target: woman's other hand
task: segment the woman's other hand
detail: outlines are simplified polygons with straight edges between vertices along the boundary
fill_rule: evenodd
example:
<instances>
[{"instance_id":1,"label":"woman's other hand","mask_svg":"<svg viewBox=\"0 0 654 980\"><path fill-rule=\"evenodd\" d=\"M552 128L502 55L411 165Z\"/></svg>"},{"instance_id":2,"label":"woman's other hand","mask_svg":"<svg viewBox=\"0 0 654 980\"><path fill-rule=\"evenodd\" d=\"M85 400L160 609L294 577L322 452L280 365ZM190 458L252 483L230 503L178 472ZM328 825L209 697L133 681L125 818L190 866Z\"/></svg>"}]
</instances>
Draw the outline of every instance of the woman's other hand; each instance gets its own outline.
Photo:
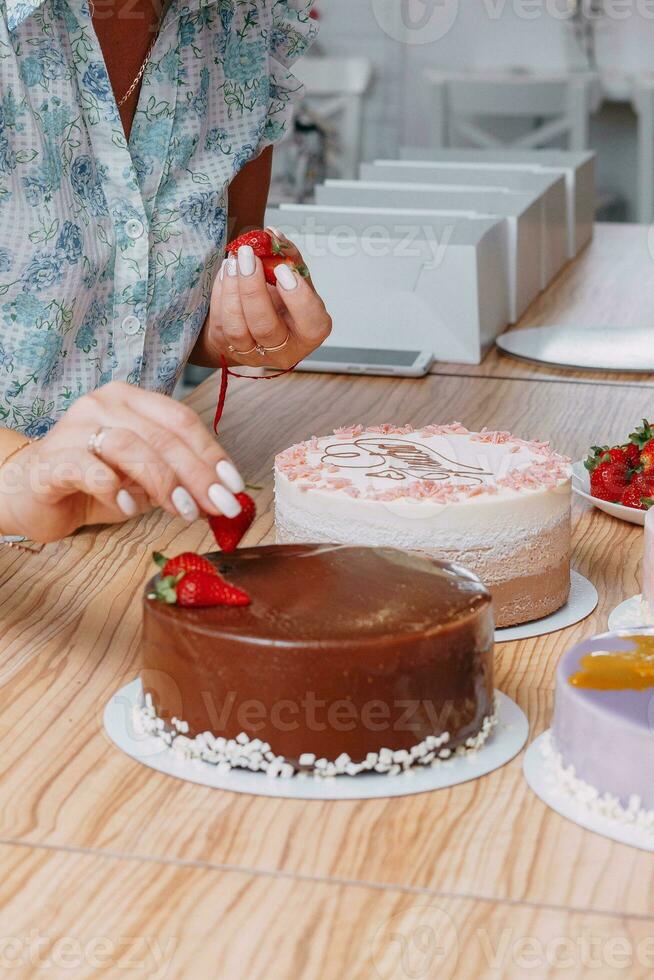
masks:
<instances>
[{"instance_id":1,"label":"woman's other hand","mask_svg":"<svg viewBox=\"0 0 654 980\"><path fill-rule=\"evenodd\" d=\"M323 302L308 277L303 277L288 264L280 264L275 271L277 286L267 284L262 263L248 244L238 250L237 255L228 257L215 281L210 308L202 340L204 363L219 365L223 355L230 364L288 369L307 356L324 342L331 332L332 322ZM298 269L304 266L303 258L292 242L275 232L285 255Z\"/></svg>"},{"instance_id":2,"label":"woman's other hand","mask_svg":"<svg viewBox=\"0 0 654 980\"><path fill-rule=\"evenodd\" d=\"M22 535L40 542L59 540L83 525L120 522L159 507L190 522L203 514L235 516L242 508L234 495L244 489L244 482L227 455L192 409L170 398L115 381L79 399L44 438L21 449L0 466L0 531L5 534Z\"/></svg>"}]
</instances>

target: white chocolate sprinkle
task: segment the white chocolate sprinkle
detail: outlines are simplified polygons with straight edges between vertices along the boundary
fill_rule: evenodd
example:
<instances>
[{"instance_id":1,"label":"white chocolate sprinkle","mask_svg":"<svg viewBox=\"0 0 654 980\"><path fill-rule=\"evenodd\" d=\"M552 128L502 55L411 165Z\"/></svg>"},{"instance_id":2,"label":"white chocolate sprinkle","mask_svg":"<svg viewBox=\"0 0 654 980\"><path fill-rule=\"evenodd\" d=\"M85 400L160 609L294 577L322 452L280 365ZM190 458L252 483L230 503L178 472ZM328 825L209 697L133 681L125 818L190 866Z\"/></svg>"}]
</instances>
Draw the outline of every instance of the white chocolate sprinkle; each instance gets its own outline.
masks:
<instances>
[{"instance_id":1,"label":"white chocolate sprinkle","mask_svg":"<svg viewBox=\"0 0 654 980\"><path fill-rule=\"evenodd\" d=\"M375 772L393 775L410 771L411 767L422 767L439 764L453 755L464 756L475 753L484 745L497 723L497 703L494 704L493 714L485 718L479 733L455 749L443 748L450 740L449 732L427 736L423 742L408 749L392 750L383 746L378 752L369 752L361 762L353 761L347 753L342 753L333 761L315 756L309 752L300 754L297 768L289 761L273 752L268 743L256 738L251 740L243 731L234 739L226 739L206 731L192 739L188 737L189 727L187 722L172 717L170 726L157 716L150 693L132 708L136 731L158 737L165 746L181 758L215 765L220 773L242 768L255 772L265 772L269 778L291 778L300 772L319 778L330 778L341 775L354 776L364 772ZM651 816L654 826L654 812Z\"/></svg>"},{"instance_id":2,"label":"white chocolate sprinkle","mask_svg":"<svg viewBox=\"0 0 654 980\"><path fill-rule=\"evenodd\" d=\"M550 778L561 793L570 798L593 814L600 817L622 825L631 825L654 835L654 810L643 809L641 798L635 794L631 796L627 807L622 803L619 798L608 792L603 794L595 787L577 776L574 766L566 766L552 739L551 732L547 732L541 742L541 750Z\"/></svg>"}]
</instances>

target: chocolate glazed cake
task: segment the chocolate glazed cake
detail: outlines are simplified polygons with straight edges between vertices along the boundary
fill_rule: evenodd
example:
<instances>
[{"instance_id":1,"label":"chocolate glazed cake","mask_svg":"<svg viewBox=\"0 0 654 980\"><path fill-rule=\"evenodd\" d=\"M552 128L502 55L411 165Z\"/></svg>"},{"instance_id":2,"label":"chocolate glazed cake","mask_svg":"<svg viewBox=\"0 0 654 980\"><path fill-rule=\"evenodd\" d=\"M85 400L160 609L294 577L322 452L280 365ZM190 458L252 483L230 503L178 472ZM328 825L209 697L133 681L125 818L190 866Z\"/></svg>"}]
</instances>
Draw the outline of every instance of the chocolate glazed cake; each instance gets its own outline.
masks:
<instances>
[{"instance_id":1,"label":"chocolate glazed cake","mask_svg":"<svg viewBox=\"0 0 654 980\"><path fill-rule=\"evenodd\" d=\"M156 732L178 751L230 768L239 766L288 777L300 769L326 775L355 774L367 770L393 772L481 746L493 724L493 622L490 595L475 576L458 566L392 549L321 545L289 545L242 549L232 555L208 555L227 580L248 591L253 603L245 608L182 609L148 598L154 579L147 588L144 603L143 680L145 699L140 715L147 731Z\"/></svg>"}]
</instances>

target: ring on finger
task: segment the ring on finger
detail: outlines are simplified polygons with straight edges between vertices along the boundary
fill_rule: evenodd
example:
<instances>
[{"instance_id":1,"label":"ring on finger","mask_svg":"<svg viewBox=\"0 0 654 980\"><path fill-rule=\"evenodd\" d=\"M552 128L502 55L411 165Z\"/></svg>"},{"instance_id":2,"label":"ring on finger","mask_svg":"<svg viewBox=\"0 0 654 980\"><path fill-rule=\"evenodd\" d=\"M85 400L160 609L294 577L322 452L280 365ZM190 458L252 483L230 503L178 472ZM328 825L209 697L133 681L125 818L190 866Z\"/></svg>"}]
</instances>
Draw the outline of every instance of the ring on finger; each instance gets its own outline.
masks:
<instances>
[{"instance_id":1,"label":"ring on finger","mask_svg":"<svg viewBox=\"0 0 654 980\"><path fill-rule=\"evenodd\" d=\"M288 332L286 337L284 341L280 344L275 346L269 347L260 347L260 352L263 352L263 354L270 353L278 352L286 347L290 339L290 332Z\"/></svg>"},{"instance_id":2,"label":"ring on finger","mask_svg":"<svg viewBox=\"0 0 654 980\"><path fill-rule=\"evenodd\" d=\"M90 436L87 447L89 452L97 457L101 458L101 452L104 441L109 431L108 427L102 426Z\"/></svg>"},{"instance_id":3,"label":"ring on finger","mask_svg":"<svg viewBox=\"0 0 654 980\"><path fill-rule=\"evenodd\" d=\"M238 351L233 344L228 345L228 350L230 353L234 353L240 356L246 356L256 351L260 351L260 347L257 343L253 347L246 351Z\"/></svg>"}]
</instances>

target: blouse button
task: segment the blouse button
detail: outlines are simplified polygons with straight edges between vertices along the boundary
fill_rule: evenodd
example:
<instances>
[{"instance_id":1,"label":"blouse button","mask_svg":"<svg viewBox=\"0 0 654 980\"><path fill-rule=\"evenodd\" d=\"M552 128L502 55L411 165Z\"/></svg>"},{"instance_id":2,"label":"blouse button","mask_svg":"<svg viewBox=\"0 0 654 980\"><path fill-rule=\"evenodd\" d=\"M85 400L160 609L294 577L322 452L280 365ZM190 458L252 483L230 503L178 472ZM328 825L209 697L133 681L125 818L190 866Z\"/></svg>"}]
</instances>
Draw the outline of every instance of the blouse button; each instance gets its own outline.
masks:
<instances>
[{"instance_id":1,"label":"blouse button","mask_svg":"<svg viewBox=\"0 0 654 980\"><path fill-rule=\"evenodd\" d=\"M128 236L132 239L138 239L143 235L144 231L143 223L139 219L133 218L135 219L130 219L126 222L125 229Z\"/></svg>"},{"instance_id":2,"label":"blouse button","mask_svg":"<svg viewBox=\"0 0 654 980\"><path fill-rule=\"evenodd\" d=\"M129 315L122 320L122 328L125 334L129 336L132 336L139 332L141 324L137 316Z\"/></svg>"}]
</instances>

